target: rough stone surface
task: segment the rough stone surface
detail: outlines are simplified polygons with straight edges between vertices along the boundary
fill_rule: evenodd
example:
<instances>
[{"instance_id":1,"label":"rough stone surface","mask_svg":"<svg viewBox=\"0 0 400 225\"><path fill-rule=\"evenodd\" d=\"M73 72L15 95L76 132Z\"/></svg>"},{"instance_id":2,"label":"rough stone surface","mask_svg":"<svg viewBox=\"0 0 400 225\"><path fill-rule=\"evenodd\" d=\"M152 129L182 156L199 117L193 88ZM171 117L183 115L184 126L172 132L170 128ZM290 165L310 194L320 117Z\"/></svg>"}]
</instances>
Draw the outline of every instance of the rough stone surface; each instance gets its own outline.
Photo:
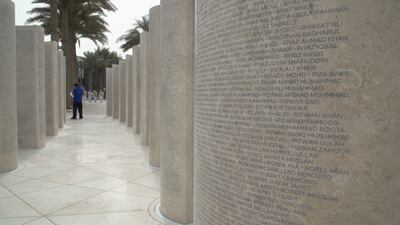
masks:
<instances>
[{"instance_id":1,"label":"rough stone surface","mask_svg":"<svg viewBox=\"0 0 400 225\"><path fill-rule=\"evenodd\" d=\"M16 48L15 25L15 7L13 2L8 0L0 0L0 78L0 104L0 173L12 170L18 167L17 160L17 113L16 76Z\"/></svg>"},{"instance_id":2,"label":"rough stone surface","mask_svg":"<svg viewBox=\"0 0 400 225\"><path fill-rule=\"evenodd\" d=\"M167 217L180 223L186 224L192 222L193 218L193 84L193 78L194 36L194 0L173 0L171 1L161 1L161 90L160 135L161 157L161 212Z\"/></svg>"},{"instance_id":3,"label":"rough stone surface","mask_svg":"<svg viewBox=\"0 0 400 225\"><path fill-rule=\"evenodd\" d=\"M64 55L63 60L63 87L64 91L63 96L63 108L64 122L65 124L67 117L67 97L66 92L67 94L66 85L66 58Z\"/></svg>"},{"instance_id":4,"label":"rough stone surface","mask_svg":"<svg viewBox=\"0 0 400 225\"><path fill-rule=\"evenodd\" d=\"M111 68L106 68L106 104L107 104L106 108L106 112L107 116L112 116L113 102L113 94L112 96L113 91L112 87L113 81L112 83L113 75L113 69Z\"/></svg>"},{"instance_id":5,"label":"rough stone surface","mask_svg":"<svg viewBox=\"0 0 400 225\"><path fill-rule=\"evenodd\" d=\"M18 125L18 141L19 147L26 148L41 148L45 146L46 142L45 100L45 83L44 60L44 31L42 27L38 26L16 26L16 48L17 62L16 66L17 76L17 93Z\"/></svg>"},{"instance_id":6,"label":"rough stone surface","mask_svg":"<svg viewBox=\"0 0 400 225\"><path fill-rule=\"evenodd\" d=\"M56 136L58 133L58 99L58 80L59 75L58 74L58 55L57 46L56 42L45 42L45 83L46 89L45 87L46 111L46 136Z\"/></svg>"},{"instance_id":7,"label":"rough stone surface","mask_svg":"<svg viewBox=\"0 0 400 225\"><path fill-rule=\"evenodd\" d=\"M148 83L149 104L148 106L149 110L148 115L149 113L149 162L151 166L160 167L160 138L159 134L160 128L160 64L160 6L156 6L151 8L149 14L149 56L150 62L149 60Z\"/></svg>"},{"instance_id":8,"label":"rough stone surface","mask_svg":"<svg viewBox=\"0 0 400 225\"><path fill-rule=\"evenodd\" d=\"M119 117L119 66L117 65L113 65L112 70L113 68L112 84L113 98L112 103L113 101L112 115L113 113L113 119L118 119Z\"/></svg>"},{"instance_id":9,"label":"rough stone surface","mask_svg":"<svg viewBox=\"0 0 400 225\"><path fill-rule=\"evenodd\" d=\"M58 107L59 105L58 114L59 128L63 128L64 126L64 110L65 112L64 106L64 102L63 97L64 99L64 94L66 91L65 89L64 91L64 86L63 81L64 83L64 76L63 78L64 72L64 64L63 59L64 61L63 51L58 51L58 72L59 76L58 83Z\"/></svg>"},{"instance_id":10,"label":"rough stone surface","mask_svg":"<svg viewBox=\"0 0 400 225\"><path fill-rule=\"evenodd\" d=\"M134 95L133 104L133 130L134 134L139 134L140 132L140 47L136 46L137 47L134 47L132 51L133 61L133 75L134 81L133 79L134 86L133 93L134 91L133 97Z\"/></svg>"},{"instance_id":11,"label":"rough stone surface","mask_svg":"<svg viewBox=\"0 0 400 225\"><path fill-rule=\"evenodd\" d=\"M148 32L144 32L140 34L140 44L141 42L140 49L140 142L143 146L148 144Z\"/></svg>"},{"instance_id":12,"label":"rough stone surface","mask_svg":"<svg viewBox=\"0 0 400 225\"><path fill-rule=\"evenodd\" d=\"M134 85L133 80L133 60L132 55L127 55L126 58L126 77L127 75L126 82L126 125L129 127L133 127L133 97L134 99L133 92Z\"/></svg>"},{"instance_id":13,"label":"rough stone surface","mask_svg":"<svg viewBox=\"0 0 400 225\"><path fill-rule=\"evenodd\" d=\"M119 63L119 120L121 123L125 123L126 119L126 75L126 61L124 60L120 60Z\"/></svg>"},{"instance_id":14,"label":"rough stone surface","mask_svg":"<svg viewBox=\"0 0 400 225\"><path fill-rule=\"evenodd\" d=\"M368 0L271 1L262 4L258 1L251 1L197 0L196 10L194 138L195 154L195 225L284 224L313 225L371 225L376 224L395 225L400 224L400 162L400 103L399 99L400 43L400 0L380 1Z\"/></svg>"}]
</instances>

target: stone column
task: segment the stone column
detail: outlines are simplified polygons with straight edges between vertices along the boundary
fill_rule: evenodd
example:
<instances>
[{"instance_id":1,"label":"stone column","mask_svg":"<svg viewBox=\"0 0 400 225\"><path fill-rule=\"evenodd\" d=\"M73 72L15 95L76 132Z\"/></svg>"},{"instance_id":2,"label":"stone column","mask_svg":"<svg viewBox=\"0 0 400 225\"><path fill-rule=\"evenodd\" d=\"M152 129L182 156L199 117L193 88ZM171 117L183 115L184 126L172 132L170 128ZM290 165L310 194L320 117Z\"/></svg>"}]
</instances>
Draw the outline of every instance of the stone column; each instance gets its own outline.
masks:
<instances>
[{"instance_id":1,"label":"stone column","mask_svg":"<svg viewBox=\"0 0 400 225\"><path fill-rule=\"evenodd\" d=\"M149 96L149 106L148 104L149 112L149 149L150 147L149 156L149 164L156 167L160 167L160 138L159 134L160 128L160 73L160 6L156 6L151 8L149 14L149 54L150 64L148 74L149 80L148 78L149 88L148 92Z\"/></svg>"},{"instance_id":2,"label":"stone column","mask_svg":"<svg viewBox=\"0 0 400 225\"><path fill-rule=\"evenodd\" d=\"M186 224L192 222L193 218L193 86L192 88L193 76L194 38L194 0L172 0L170 1L161 1L161 96L160 129L161 163L161 205L160 209L164 216L182 224Z\"/></svg>"},{"instance_id":3,"label":"stone column","mask_svg":"<svg viewBox=\"0 0 400 225\"><path fill-rule=\"evenodd\" d=\"M63 59L64 61L63 51L58 51L58 72L59 76L58 83L58 105L59 109L58 110L58 114L59 128L63 128L64 126L64 99L63 101L64 93L67 91L65 90L64 89L64 85L63 83L64 79L63 74L64 76L64 66Z\"/></svg>"},{"instance_id":4,"label":"stone column","mask_svg":"<svg viewBox=\"0 0 400 225\"><path fill-rule=\"evenodd\" d=\"M17 94L18 126L18 143L21 148L41 148L45 146L46 140L45 101L45 84L44 61L44 31L42 27L38 26L16 26L16 48L17 62L16 66L17 76Z\"/></svg>"},{"instance_id":5,"label":"stone column","mask_svg":"<svg viewBox=\"0 0 400 225\"><path fill-rule=\"evenodd\" d=\"M119 119L119 66L117 65L113 65L112 68L113 72L112 70L113 77L112 75L112 81L113 101L112 99L113 107L112 109L113 119Z\"/></svg>"},{"instance_id":6,"label":"stone column","mask_svg":"<svg viewBox=\"0 0 400 225\"><path fill-rule=\"evenodd\" d=\"M67 111L67 100L66 91L67 93L66 86L66 58L64 55L63 60L63 90L64 90L63 97L63 108L64 120L64 124L66 121L67 113L66 109Z\"/></svg>"},{"instance_id":7,"label":"stone column","mask_svg":"<svg viewBox=\"0 0 400 225\"><path fill-rule=\"evenodd\" d=\"M112 95L113 97L113 91L112 86L113 82L112 81L113 77L112 71L113 73L113 69L111 68L106 68L106 110L107 116L112 116L113 102Z\"/></svg>"},{"instance_id":8,"label":"stone column","mask_svg":"<svg viewBox=\"0 0 400 225\"><path fill-rule=\"evenodd\" d=\"M133 92L134 85L133 82L133 60L132 55L127 55L126 58L126 76L127 74L126 83L126 123L128 127L133 127L133 97L134 99Z\"/></svg>"},{"instance_id":9,"label":"stone column","mask_svg":"<svg viewBox=\"0 0 400 225\"><path fill-rule=\"evenodd\" d=\"M45 96L46 102L45 100L46 108L46 136L56 136L58 133L58 113L59 109L58 100L59 102L58 95L58 87L59 89L58 82L59 78L58 69L58 57L57 42L45 42Z\"/></svg>"},{"instance_id":10,"label":"stone column","mask_svg":"<svg viewBox=\"0 0 400 225\"><path fill-rule=\"evenodd\" d=\"M126 121L126 61L124 60L120 60L119 63L119 120L122 124L123 123Z\"/></svg>"},{"instance_id":11,"label":"stone column","mask_svg":"<svg viewBox=\"0 0 400 225\"><path fill-rule=\"evenodd\" d=\"M228 4L223 0L196 0L194 140L195 154L195 211L194 221L195 225L222 224L238 225L243 224L261 225L267 224L336 225L399 224L400 194L400 103L399 99L400 69L400 0L383 1L369 0L267 1L263 4L250 1L233 1Z\"/></svg>"},{"instance_id":12,"label":"stone column","mask_svg":"<svg viewBox=\"0 0 400 225\"><path fill-rule=\"evenodd\" d=\"M134 90L133 97L134 95L133 104L133 128L134 134L139 134L140 132L140 47L136 46L134 46L132 51L133 57L133 69L134 87L133 92Z\"/></svg>"},{"instance_id":13,"label":"stone column","mask_svg":"<svg viewBox=\"0 0 400 225\"><path fill-rule=\"evenodd\" d=\"M0 0L0 21L1 26L0 33L0 89L1 93L4 93L0 99L0 173L12 170L18 167L17 158L17 115L16 74L16 53L15 20L15 6L13 2L9 0Z\"/></svg>"},{"instance_id":14,"label":"stone column","mask_svg":"<svg viewBox=\"0 0 400 225\"><path fill-rule=\"evenodd\" d=\"M140 44L141 42L140 49L140 142L143 146L148 144L148 76L148 32L142 32L140 35Z\"/></svg>"}]
</instances>

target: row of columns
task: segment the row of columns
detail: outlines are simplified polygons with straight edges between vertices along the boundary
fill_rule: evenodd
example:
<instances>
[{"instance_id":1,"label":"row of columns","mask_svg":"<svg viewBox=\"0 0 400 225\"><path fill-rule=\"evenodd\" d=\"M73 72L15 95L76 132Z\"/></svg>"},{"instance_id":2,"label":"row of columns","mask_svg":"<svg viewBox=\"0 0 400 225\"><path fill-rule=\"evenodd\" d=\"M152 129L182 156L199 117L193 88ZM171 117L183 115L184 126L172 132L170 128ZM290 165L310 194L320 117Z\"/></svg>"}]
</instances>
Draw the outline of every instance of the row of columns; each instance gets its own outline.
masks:
<instances>
[{"instance_id":1,"label":"row of columns","mask_svg":"<svg viewBox=\"0 0 400 225\"><path fill-rule=\"evenodd\" d=\"M44 29L39 26L15 26L15 7L13 2L9 0L0 0L0 23L2 28L0 32L0 90L1 94L0 105L0 173L12 170L18 167L17 158L18 148L36 149L46 147L46 136L57 136L59 128L63 128L66 119L65 62L63 52L58 50L57 42L44 42Z\"/></svg>"},{"instance_id":2,"label":"row of columns","mask_svg":"<svg viewBox=\"0 0 400 225\"><path fill-rule=\"evenodd\" d=\"M149 32L141 32L140 37L140 45L132 48L132 55L127 55L125 60L120 60L119 64L107 69L107 87L112 96L108 96L107 107L107 115L124 123L129 127L133 127L133 132L140 135L140 144L149 146L149 165L161 168L161 202L160 211L165 217L182 224L192 223L193 217L193 85L194 29L194 1L178 0L171 1L161 1L161 6L156 6L150 9L149 16Z\"/></svg>"}]
</instances>

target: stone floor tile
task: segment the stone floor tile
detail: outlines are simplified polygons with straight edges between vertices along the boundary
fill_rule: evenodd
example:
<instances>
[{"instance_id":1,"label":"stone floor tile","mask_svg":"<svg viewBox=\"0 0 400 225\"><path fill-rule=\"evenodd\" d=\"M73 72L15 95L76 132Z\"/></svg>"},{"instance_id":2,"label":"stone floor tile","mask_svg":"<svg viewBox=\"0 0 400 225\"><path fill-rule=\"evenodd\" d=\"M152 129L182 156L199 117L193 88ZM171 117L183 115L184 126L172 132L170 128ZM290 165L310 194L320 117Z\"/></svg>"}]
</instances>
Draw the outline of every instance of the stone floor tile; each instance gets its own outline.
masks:
<instances>
[{"instance_id":1,"label":"stone floor tile","mask_svg":"<svg viewBox=\"0 0 400 225\"><path fill-rule=\"evenodd\" d=\"M18 198L14 196L6 198L2 198L0 201L0 218L15 217L35 217L40 216L38 212L33 209L28 205L24 202Z\"/></svg>"},{"instance_id":2,"label":"stone floor tile","mask_svg":"<svg viewBox=\"0 0 400 225\"><path fill-rule=\"evenodd\" d=\"M0 218L0 225L23 225L29 222L37 219L41 217L23 217L21 218Z\"/></svg>"},{"instance_id":3,"label":"stone floor tile","mask_svg":"<svg viewBox=\"0 0 400 225\"><path fill-rule=\"evenodd\" d=\"M159 223L155 221L155 220L148 216L146 211L138 211L134 212L130 212L103 214L76 215L60 216L55 216L49 217L59 225L87 225L91 224L100 225L153 225L158 225Z\"/></svg>"},{"instance_id":4,"label":"stone floor tile","mask_svg":"<svg viewBox=\"0 0 400 225\"><path fill-rule=\"evenodd\" d=\"M160 172L156 172L133 180L132 179L131 183L134 183L142 185L148 187L158 190L160 190Z\"/></svg>"},{"instance_id":5,"label":"stone floor tile","mask_svg":"<svg viewBox=\"0 0 400 225\"><path fill-rule=\"evenodd\" d=\"M154 198L159 198L160 196L160 192L151 188L146 187L138 184L132 183L128 183L116 188L111 190L111 191L116 192L134 195L137 196L147 197Z\"/></svg>"},{"instance_id":6,"label":"stone floor tile","mask_svg":"<svg viewBox=\"0 0 400 225\"><path fill-rule=\"evenodd\" d=\"M47 176L42 177L41 179L45 180L67 184L73 184L80 183L86 181L103 178L107 177L107 175L84 168L80 167L76 167L78 168L73 168L65 170L59 173L54 174Z\"/></svg>"},{"instance_id":7,"label":"stone floor tile","mask_svg":"<svg viewBox=\"0 0 400 225\"><path fill-rule=\"evenodd\" d=\"M75 184L78 186L92 188L104 190L110 190L114 188L119 187L122 185L126 184L127 182L121 179L110 177L105 177L107 178L103 178Z\"/></svg>"},{"instance_id":8,"label":"stone floor tile","mask_svg":"<svg viewBox=\"0 0 400 225\"><path fill-rule=\"evenodd\" d=\"M101 193L101 190L66 185L61 187L27 194L19 196L30 205L36 209L44 215L48 215L49 213L57 211L63 208L79 202L90 198Z\"/></svg>"},{"instance_id":9,"label":"stone floor tile","mask_svg":"<svg viewBox=\"0 0 400 225\"><path fill-rule=\"evenodd\" d=\"M18 195L41 191L58 187L64 186L64 184L56 183L43 180L39 180L38 179L34 180L30 180L22 182L8 186L9 189L14 193Z\"/></svg>"},{"instance_id":10,"label":"stone floor tile","mask_svg":"<svg viewBox=\"0 0 400 225\"><path fill-rule=\"evenodd\" d=\"M48 218L43 217L41 218L40 218L36 220L23 224L26 225L24 224L28 225L54 225L54 223L47 219Z\"/></svg>"},{"instance_id":11,"label":"stone floor tile","mask_svg":"<svg viewBox=\"0 0 400 225\"><path fill-rule=\"evenodd\" d=\"M143 197L134 196L120 193L111 192L107 192L89 199L70 206L63 209L52 214L53 215L89 214L102 213L109 213L130 212L140 210L146 210L150 204L154 200L153 198Z\"/></svg>"}]
</instances>

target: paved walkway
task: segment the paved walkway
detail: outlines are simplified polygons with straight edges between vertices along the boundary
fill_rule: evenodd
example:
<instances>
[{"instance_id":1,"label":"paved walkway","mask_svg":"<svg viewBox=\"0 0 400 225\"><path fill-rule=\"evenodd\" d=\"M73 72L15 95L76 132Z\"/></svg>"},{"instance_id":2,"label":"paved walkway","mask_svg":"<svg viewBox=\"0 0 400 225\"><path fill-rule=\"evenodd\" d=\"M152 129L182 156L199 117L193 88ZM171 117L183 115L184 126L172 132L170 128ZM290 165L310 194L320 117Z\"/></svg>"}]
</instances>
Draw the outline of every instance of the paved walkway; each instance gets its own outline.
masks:
<instances>
[{"instance_id":1,"label":"paved walkway","mask_svg":"<svg viewBox=\"0 0 400 225\"><path fill-rule=\"evenodd\" d=\"M72 121L68 120L65 128L61 130L58 136L48 140L47 147L40 150L19 150L20 167L16 170L9 173L0 175L0 225L11 225L24 224L31 225L46 225L51 224L68 225L156 225L160 224L150 217L148 210L149 205L159 198L159 171L146 165L147 149L139 145L139 138L134 136L131 130L127 129L125 125L105 117L105 104L86 104L86 114L84 120Z\"/></svg>"}]
</instances>

